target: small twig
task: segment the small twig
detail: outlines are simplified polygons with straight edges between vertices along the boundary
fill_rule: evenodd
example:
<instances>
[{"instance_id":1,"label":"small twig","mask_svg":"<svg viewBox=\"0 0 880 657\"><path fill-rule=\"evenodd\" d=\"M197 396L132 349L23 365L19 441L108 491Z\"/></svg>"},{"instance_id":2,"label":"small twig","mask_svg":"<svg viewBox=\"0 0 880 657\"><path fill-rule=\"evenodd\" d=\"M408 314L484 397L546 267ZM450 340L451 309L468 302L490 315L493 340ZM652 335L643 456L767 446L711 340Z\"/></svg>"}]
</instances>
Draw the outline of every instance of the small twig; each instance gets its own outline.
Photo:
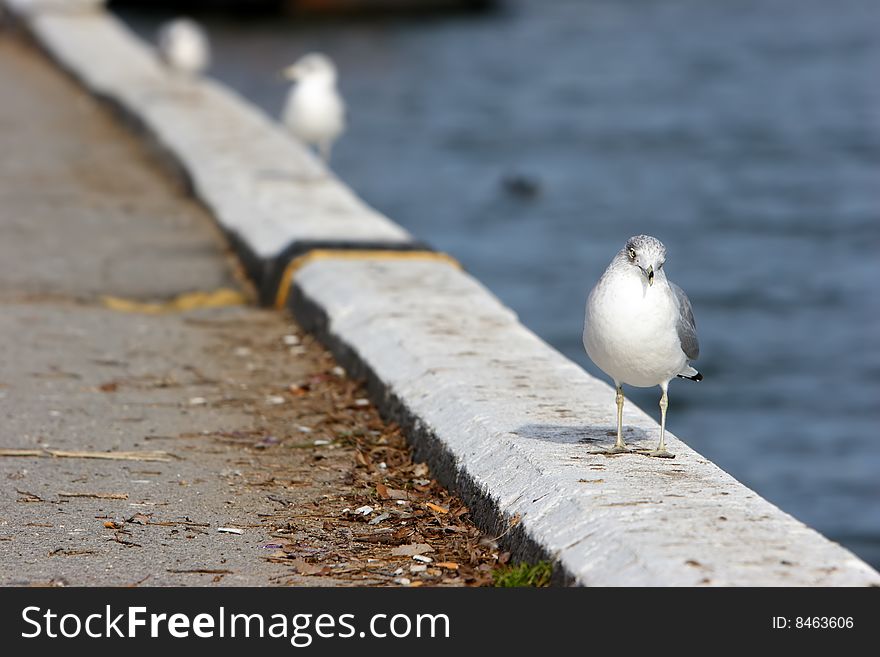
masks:
<instances>
[{"instance_id":1,"label":"small twig","mask_svg":"<svg viewBox=\"0 0 880 657\"><path fill-rule=\"evenodd\" d=\"M109 499L114 500L125 500L129 497L127 493L105 493L75 492L59 492L58 495L62 497L81 498Z\"/></svg>"},{"instance_id":2,"label":"small twig","mask_svg":"<svg viewBox=\"0 0 880 657\"><path fill-rule=\"evenodd\" d=\"M511 520L509 525L507 529L502 533L498 536L492 540L497 541L507 535L514 527L518 526L521 520L520 514L515 514Z\"/></svg>"},{"instance_id":3,"label":"small twig","mask_svg":"<svg viewBox=\"0 0 880 657\"><path fill-rule=\"evenodd\" d=\"M24 496L24 499L20 499L19 501L24 502L45 502L48 501L35 494L25 491L16 488L16 491L19 495Z\"/></svg>"},{"instance_id":4,"label":"small twig","mask_svg":"<svg viewBox=\"0 0 880 657\"><path fill-rule=\"evenodd\" d=\"M142 545L129 541L125 540L120 537L120 532L115 532L113 538L114 541L123 545L127 547L143 547Z\"/></svg>"},{"instance_id":5,"label":"small twig","mask_svg":"<svg viewBox=\"0 0 880 657\"><path fill-rule=\"evenodd\" d=\"M18 449L2 448L0 452L0 457L40 457L73 458L116 460L147 461L169 461L173 458L180 458L163 451L123 452L103 452L81 451Z\"/></svg>"},{"instance_id":6,"label":"small twig","mask_svg":"<svg viewBox=\"0 0 880 657\"><path fill-rule=\"evenodd\" d=\"M146 576L139 580L133 583L127 585L126 587L130 588L134 588L137 587L151 577L151 574L147 574Z\"/></svg>"},{"instance_id":7,"label":"small twig","mask_svg":"<svg viewBox=\"0 0 880 657\"><path fill-rule=\"evenodd\" d=\"M57 555L68 556L75 556L95 554L95 551L91 550L70 550L59 548L52 551L48 552L47 556L52 557Z\"/></svg>"}]
</instances>

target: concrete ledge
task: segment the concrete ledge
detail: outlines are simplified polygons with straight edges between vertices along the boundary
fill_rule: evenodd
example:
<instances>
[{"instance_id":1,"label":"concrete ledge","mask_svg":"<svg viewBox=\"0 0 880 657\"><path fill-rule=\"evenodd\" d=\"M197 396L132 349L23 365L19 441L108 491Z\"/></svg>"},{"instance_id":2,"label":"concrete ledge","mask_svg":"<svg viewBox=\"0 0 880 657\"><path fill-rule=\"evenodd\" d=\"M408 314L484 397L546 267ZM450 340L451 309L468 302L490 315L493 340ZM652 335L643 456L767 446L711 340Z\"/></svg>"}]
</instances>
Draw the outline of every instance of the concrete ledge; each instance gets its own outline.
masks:
<instances>
[{"instance_id":1,"label":"concrete ledge","mask_svg":"<svg viewBox=\"0 0 880 657\"><path fill-rule=\"evenodd\" d=\"M295 270L290 305L300 322L323 338L350 372L367 378L372 395L384 412L404 424L419 458L425 458L445 484L459 489L481 526L502 535L519 557L552 557L566 582L588 585L880 585L880 575L857 557L767 502L670 434L668 443L677 456L673 462L632 455L609 457L597 453L613 443L614 415L613 390L555 351L517 321L515 314L466 273L437 260L384 260L378 255L361 259L320 259ZM168 77L152 55L116 21L100 13L64 14L36 12L22 13L33 34L56 59L95 93L107 98L140 123L192 180L194 192L215 214L257 279L269 290L290 258L316 245L358 244L373 248L419 248L405 231L370 209L251 106L216 84L187 85ZM629 403L625 419L629 443L653 447L659 428L650 417Z\"/></svg>"},{"instance_id":2,"label":"concrete ledge","mask_svg":"<svg viewBox=\"0 0 880 657\"><path fill-rule=\"evenodd\" d=\"M513 314L471 277L442 263L323 261L306 266L296 274L293 308L308 328L321 334L348 367L367 376L379 404L411 431L418 454L428 458L446 484L468 492L481 523L503 532L513 517L522 519L514 548L522 554L543 552L556 558L573 581L585 585L855 585L880 583L880 576L852 554L773 506L671 435L670 448L678 456L672 461L629 455L615 458L596 453L614 444L614 389L590 376L517 322ZM625 418L629 444L653 448L659 428L649 416L629 404Z\"/></svg>"}]
</instances>

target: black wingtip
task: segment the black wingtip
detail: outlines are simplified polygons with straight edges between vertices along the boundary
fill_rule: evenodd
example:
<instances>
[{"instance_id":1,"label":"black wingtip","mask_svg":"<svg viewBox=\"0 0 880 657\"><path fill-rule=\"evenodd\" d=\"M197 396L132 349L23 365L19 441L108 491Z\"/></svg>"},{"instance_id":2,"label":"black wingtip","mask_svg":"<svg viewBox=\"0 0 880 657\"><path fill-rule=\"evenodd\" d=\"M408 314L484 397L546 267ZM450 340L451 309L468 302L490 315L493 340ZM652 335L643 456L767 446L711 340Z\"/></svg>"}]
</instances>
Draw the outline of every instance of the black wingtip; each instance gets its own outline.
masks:
<instances>
[{"instance_id":1,"label":"black wingtip","mask_svg":"<svg viewBox=\"0 0 880 657\"><path fill-rule=\"evenodd\" d=\"M703 376L701 373L697 372L695 376L678 375L679 378L689 379L690 380L698 382L703 380Z\"/></svg>"}]
</instances>

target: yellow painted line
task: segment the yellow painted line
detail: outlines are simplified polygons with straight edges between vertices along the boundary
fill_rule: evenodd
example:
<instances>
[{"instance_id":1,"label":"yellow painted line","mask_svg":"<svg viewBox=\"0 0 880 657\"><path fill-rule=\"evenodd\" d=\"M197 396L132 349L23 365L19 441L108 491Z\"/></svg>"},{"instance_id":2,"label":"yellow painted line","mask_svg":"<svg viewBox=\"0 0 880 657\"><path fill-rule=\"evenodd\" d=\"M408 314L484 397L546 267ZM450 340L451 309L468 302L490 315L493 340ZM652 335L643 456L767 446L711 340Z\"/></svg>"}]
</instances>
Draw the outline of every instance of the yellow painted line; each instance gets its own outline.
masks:
<instances>
[{"instance_id":1,"label":"yellow painted line","mask_svg":"<svg viewBox=\"0 0 880 657\"><path fill-rule=\"evenodd\" d=\"M447 263L459 269L463 268L460 263L450 255L440 252L417 250L408 251L400 250L339 249L315 249L291 260L285 268L276 293L275 308L283 308L286 304L288 299L293 278L298 270L314 261L327 259L352 260L376 260L380 261L403 260L434 261Z\"/></svg>"},{"instance_id":2,"label":"yellow painted line","mask_svg":"<svg viewBox=\"0 0 880 657\"><path fill-rule=\"evenodd\" d=\"M142 302L111 296L102 296L102 301L105 307L120 312L148 314L161 314L185 311L200 308L209 308L244 305L248 302L244 294L236 290L225 288L221 288L210 292L197 291L182 294L169 301L161 303Z\"/></svg>"}]
</instances>

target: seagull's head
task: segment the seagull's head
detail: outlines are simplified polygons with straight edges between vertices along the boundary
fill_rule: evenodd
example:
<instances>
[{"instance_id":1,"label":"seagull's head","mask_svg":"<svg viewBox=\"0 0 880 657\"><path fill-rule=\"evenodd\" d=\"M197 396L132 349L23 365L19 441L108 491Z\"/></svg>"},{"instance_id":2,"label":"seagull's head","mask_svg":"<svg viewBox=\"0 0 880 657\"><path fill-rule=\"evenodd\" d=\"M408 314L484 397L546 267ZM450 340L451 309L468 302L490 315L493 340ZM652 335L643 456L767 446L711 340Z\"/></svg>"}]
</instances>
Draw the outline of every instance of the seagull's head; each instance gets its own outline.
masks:
<instances>
[{"instance_id":1,"label":"seagull's head","mask_svg":"<svg viewBox=\"0 0 880 657\"><path fill-rule=\"evenodd\" d=\"M282 75L288 80L301 82L307 79L318 80L322 79L330 83L334 83L337 75L336 67L332 60L327 56L321 53L313 52L303 56L294 63L283 70Z\"/></svg>"},{"instance_id":2,"label":"seagull's head","mask_svg":"<svg viewBox=\"0 0 880 657\"><path fill-rule=\"evenodd\" d=\"M658 239L647 235L640 235L629 238L622 252L624 258L632 267L637 267L646 278L649 285L653 285L655 276L662 268L666 259L666 248Z\"/></svg>"}]
</instances>

